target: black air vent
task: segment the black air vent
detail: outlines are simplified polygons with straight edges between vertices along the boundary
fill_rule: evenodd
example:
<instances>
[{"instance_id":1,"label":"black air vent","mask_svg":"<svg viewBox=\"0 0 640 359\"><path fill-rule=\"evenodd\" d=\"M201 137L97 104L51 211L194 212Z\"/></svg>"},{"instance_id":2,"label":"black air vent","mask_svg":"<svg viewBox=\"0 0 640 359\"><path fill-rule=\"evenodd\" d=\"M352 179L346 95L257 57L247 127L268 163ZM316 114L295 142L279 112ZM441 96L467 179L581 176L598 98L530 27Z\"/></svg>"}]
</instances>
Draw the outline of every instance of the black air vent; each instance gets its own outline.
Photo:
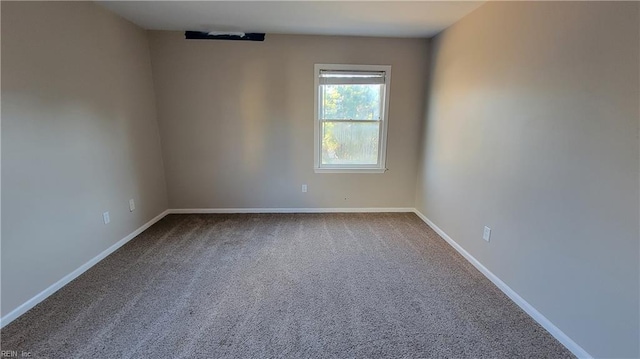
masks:
<instances>
[{"instance_id":1,"label":"black air vent","mask_svg":"<svg viewBox=\"0 0 640 359\"><path fill-rule=\"evenodd\" d=\"M217 33L194 31L185 31L185 39L210 40L224 40L247 41L264 41L265 37L265 33L227 33L229 34L221 33Z\"/></svg>"}]
</instances>

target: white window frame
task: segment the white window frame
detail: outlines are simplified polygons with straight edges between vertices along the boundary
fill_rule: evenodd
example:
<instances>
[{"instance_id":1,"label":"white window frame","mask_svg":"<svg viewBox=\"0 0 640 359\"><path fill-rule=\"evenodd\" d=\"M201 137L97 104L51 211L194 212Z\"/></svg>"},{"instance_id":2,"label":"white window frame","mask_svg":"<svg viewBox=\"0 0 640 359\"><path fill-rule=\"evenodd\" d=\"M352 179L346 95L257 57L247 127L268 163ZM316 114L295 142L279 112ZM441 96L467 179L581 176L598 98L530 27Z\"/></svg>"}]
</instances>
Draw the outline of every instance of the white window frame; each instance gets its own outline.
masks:
<instances>
[{"instance_id":1,"label":"white window frame","mask_svg":"<svg viewBox=\"0 0 640 359\"><path fill-rule=\"evenodd\" d=\"M383 173L387 170L386 165L387 131L388 133L388 114L390 93L391 73L391 66L387 65L363 65L341 64L315 64L314 71L314 134L314 169L315 173ZM319 117L321 96L319 76L321 70L362 71L376 71L385 72L385 80L383 88L383 98L381 112L378 154L378 163L374 165L340 164L323 165L321 159L321 147L322 123Z\"/></svg>"}]
</instances>

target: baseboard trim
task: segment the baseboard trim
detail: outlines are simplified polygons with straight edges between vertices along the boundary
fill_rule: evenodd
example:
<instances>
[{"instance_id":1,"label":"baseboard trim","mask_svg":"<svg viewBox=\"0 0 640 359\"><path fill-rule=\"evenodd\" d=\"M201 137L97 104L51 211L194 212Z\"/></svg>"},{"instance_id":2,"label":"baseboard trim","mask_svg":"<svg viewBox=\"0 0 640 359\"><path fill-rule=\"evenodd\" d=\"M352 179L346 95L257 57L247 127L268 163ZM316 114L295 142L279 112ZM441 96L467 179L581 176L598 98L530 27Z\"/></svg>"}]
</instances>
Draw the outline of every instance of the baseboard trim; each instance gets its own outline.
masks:
<instances>
[{"instance_id":1,"label":"baseboard trim","mask_svg":"<svg viewBox=\"0 0 640 359\"><path fill-rule=\"evenodd\" d=\"M413 212L486 277L561 343L575 355L579 358L593 358L592 356L519 295L505 283L483 265L474 257L417 209L393 207L387 208L370 207L368 208L209 208L187 209L168 209L164 211L75 270L33 297L0 319L0 329L10 323L99 262L151 226L169 214L246 213L352 213Z\"/></svg>"},{"instance_id":2,"label":"baseboard trim","mask_svg":"<svg viewBox=\"0 0 640 359\"><path fill-rule=\"evenodd\" d=\"M4 327L57 291L64 286L82 274L135 237L167 215L170 210L166 210L147 222L130 234L120 240L64 277L13 310L0 319L0 328Z\"/></svg>"},{"instance_id":3,"label":"baseboard trim","mask_svg":"<svg viewBox=\"0 0 640 359\"><path fill-rule=\"evenodd\" d=\"M575 355L579 358L592 359L591 355L557 327L548 319L512 289L498 277L490 271L467 251L424 215L416 209L414 212L419 217L478 270L493 283L515 303L544 328L563 345Z\"/></svg>"},{"instance_id":4,"label":"baseboard trim","mask_svg":"<svg viewBox=\"0 0 640 359\"><path fill-rule=\"evenodd\" d=\"M365 208L205 208L183 209L171 209L168 211L172 214L214 214L237 213L359 213L398 212L408 212L412 213L416 210L412 208L390 207L386 208L376 207L367 207Z\"/></svg>"}]
</instances>

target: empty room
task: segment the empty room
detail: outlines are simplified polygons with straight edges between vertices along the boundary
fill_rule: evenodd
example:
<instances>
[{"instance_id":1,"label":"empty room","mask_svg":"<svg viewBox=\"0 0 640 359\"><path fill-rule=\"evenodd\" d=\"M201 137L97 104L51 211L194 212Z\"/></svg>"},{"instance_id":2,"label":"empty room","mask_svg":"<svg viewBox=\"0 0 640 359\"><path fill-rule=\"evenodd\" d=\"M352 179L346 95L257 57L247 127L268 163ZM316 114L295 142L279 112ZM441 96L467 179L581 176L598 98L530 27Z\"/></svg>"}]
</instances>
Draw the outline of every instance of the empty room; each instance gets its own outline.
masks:
<instances>
[{"instance_id":1,"label":"empty room","mask_svg":"<svg viewBox=\"0 0 640 359\"><path fill-rule=\"evenodd\" d=\"M640 1L584 1L1 1L0 358L640 358Z\"/></svg>"}]
</instances>

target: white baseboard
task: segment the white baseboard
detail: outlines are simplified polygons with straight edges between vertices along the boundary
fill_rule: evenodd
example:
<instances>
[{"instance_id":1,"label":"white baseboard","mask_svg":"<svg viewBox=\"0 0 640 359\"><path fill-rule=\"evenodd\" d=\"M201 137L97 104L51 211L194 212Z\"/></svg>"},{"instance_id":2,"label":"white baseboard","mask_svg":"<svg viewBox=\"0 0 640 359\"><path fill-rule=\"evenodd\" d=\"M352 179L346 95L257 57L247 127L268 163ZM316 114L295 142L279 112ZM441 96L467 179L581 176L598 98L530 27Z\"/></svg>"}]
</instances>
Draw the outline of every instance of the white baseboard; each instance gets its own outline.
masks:
<instances>
[{"instance_id":1,"label":"white baseboard","mask_svg":"<svg viewBox=\"0 0 640 359\"><path fill-rule=\"evenodd\" d=\"M164 217L169 214L244 213L352 213L359 212L363 213L382 212L412 212L417 215L430 227L511 299L575 355L580 358L592 358L592 356L576 343L549 320L482 264L450 237L441 229L415 208L404 208L392 207L390 208L216 208L194 209L168 209L152 219L69 274L24 303L0 319L0 328L5 326L54 293L106 257Z\"/></svg>"},{"instance_id":2,"label":"white baseboard","mask_svg":"<svg viewBox=\"0 0 640 359\"><path fill-rule=\"evenodd\" d=\"M67 284L79 276L106 257L164 217L169 214L169 210L165 210L160 214L149 221L124 238L120 240L78 268L27 301L0 319L0 328L5 326L29 310Z\"/></svg>"},{"instance_id":3,"label":"white baseboard","mask_svg":"<svg viewBox=\"0 0 640 359\"><path fill-rule=\"evenodd\" d=\"M412 208L406 208L392 207L388 208L372 207L365 208L206 208L184 209L170 209L168 213L177 214L212 214L235 213L350 213L395 212L409 212L413 213L416 209Z\"/></svg>"},{"instance_id":4,"label":"white baseboard","mask_svg":"<svg viewBox=\"0 0 640 359\"><path fill-rule=\"evenodd\" d=\"M414 212L430 227L486 277L492 282L514 302L536 321L570 351L579 358L593 358L590 354L581 347L524 299L482 264L429 219L416 209Z\"/></svg>"}]
</instances>

